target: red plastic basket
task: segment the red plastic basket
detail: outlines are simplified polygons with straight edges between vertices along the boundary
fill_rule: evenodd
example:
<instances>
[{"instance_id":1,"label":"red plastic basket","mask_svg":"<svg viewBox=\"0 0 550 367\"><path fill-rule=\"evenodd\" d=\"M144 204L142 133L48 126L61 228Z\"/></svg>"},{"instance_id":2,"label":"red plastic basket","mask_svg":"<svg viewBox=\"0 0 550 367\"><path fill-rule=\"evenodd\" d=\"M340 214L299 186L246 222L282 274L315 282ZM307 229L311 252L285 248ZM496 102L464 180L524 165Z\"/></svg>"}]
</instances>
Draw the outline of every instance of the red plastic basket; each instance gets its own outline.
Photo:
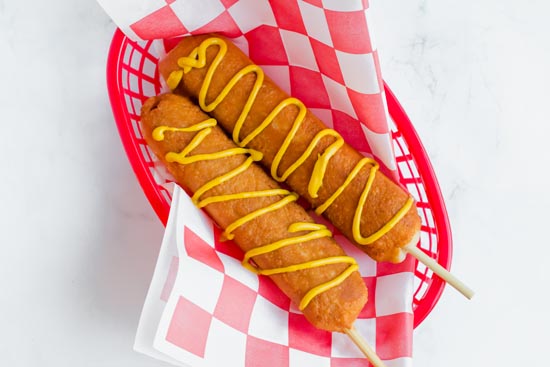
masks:
<instances>
[{"instance_id":1,"label":"red plastic basket","mask_svg":"<svg viewBox=\"0 0 550 367\"><path fill-rule=\"evenodd\" d=\"M161 221L166 224L170 207L171 197L169 192L165 187L166 180L158 175L153 156L142 136L139 124L141 104L149 97L160 93L161 89L159 72L157 68L158 57L152 45L153 41L134 42L127 38L121 31L117 29L112 40L107 63L107 82L111 104L120 136L133 169L144 192ZM420 247L430 256L437 260L444 268L450 268L452 250L451 233L446 211L437 181L428 157L408 117L390 89L385 84L389 112L393 120L392 135L401 183L415 196L419 213L422 219ZM445 283L422 264L417 261L415 271L415 289L413 301L414 321L415 327L421 323L437 303L443 290Z\"/></svg>"}]
</instances>

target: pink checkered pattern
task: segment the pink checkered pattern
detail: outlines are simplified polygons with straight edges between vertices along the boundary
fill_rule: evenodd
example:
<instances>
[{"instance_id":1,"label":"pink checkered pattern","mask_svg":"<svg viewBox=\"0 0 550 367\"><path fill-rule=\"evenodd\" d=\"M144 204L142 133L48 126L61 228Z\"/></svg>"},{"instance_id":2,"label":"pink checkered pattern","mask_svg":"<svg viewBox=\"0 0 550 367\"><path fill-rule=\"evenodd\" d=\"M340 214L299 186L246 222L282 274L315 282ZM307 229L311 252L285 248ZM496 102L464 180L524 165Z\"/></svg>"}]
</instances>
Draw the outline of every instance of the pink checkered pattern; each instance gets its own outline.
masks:
<instances>
[{"instance_id":1,"label":"pink checkered pattern","mask_svg":"<svg viewBox=\"0 0 550 367\"><path fill-rule=\"evenodd\" d=\"M120 76L130 120L149 168L168 203L173 198L164 185L167 177L143 141L139 127L139 111L144 99L160 92L157 60L162 54L155 45L162 44L166 51L172 48L180 36L216 32L229 37L285 91L302 100L327 126L336 130L358 151L376 156L387 173L396 175L421 203L427 200L401 136L390 129L375 41L367 25L371 10L366 0L233 0L173 1L151 0L138 10L129 0L100 1L118 25L130 37L138 41L124 51L122 72ZM368 363L344 335L319 331L313 328L270 280L244 271L238 261L243 255L231 242L219 242L219 231L212 224L205 229L190 223L196 210L191 207L178 211L187 221L177 221L179 257L173 258L158 300L165 304L164 321L159 324L155 348L171 358L193 366L213 366L230 364L237 366L368 366ZM413 272L414 262L409 258L400 266L376 264L336 232L335 237L358 262L371 296L355 325L390 367L406 367L411 365L412 325L412 301L419 303L425 291L413 285L413 281L431 279L429 270ZM424 223L421 242L431 248L436 242L432 214L428 206L420 206ZM172 205L181 205L178 195L177 190ZM399 155L395 160L394 148Z\"/></svg>"},{"instance_id":2,"label":"pink checkered pattern","mask_svg":"<svg viewBox=\"0 0 550 367\"><path fill-rule=\"evenodd\" d=\"M178 220L170 220L166 231L178 234L174 244L178 250L179 258L170 262L178 264L178 275L174 283L172 268L168 271L161 298L165 296L165 289L171 289L164 312L166 321L157 332L157 348L171 357L190 365L216 366L223 361L234 366L284 367L289 366L370 366L359 351L344 334L326 332L313 327L280 290L266 277L259 277L243 269L240 263L242 252L231 250L238 247L232 243L219 241L219 230L205 215L195 208L183 190L175 188L171 216L177 216ZM355 248L338 233L336 238L348 252L357 258L369 292L369 301L354 325L381 357L395 367L410 366L412 359L412 338L413 318L411 301L412 295L412 261L408 258L403 265L392 270L388 267L378 267L376 263Z\"/></svg>"},{"instance_id":3,"label":"pink checkered pattern","mask_svg":"<svg viewBox=\"0 0 550 367\"><path fill-rule=\"evenodd\" d=\"M290 94L302 100L309 108L316 109L324 116L328 114L337 128L343 128L346 141L360 151L374 155L384 166L385 172L397 178L395 161L388 122L388 116L376 45L368 26L370 12L368 0L324 0L320 1L286 0L205 0L198 1L178 0L167 1L151 0L145 6L135 10L131 7L124 10L116 8L112 1L100 1L108 12L129 37L142 40L163 39L215 32L230 38L251 57L254 62L263 67L268 75ZM168 47L175 43L169 40Z\"/></svg>"}]
</instances>

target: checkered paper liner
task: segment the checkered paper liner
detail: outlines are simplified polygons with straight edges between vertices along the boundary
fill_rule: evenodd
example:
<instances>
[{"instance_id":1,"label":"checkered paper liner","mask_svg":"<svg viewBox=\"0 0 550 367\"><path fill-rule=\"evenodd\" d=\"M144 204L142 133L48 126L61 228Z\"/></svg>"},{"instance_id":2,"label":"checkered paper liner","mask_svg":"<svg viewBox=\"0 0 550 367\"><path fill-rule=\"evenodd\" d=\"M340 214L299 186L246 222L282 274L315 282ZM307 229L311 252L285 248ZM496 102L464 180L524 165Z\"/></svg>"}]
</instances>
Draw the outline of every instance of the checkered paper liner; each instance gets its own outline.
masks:
<instances>
[{"instance_id":1,"label":"checkered paper liner","mask_svg":"<svg viewBox=\"0 0 550 367\"><path fill-rule=\"evenodd\" d=\"M266 277L259 277L243 269L240 263L243 255L232 242L219 242L220 231L203 212L195 208L190 199L182 189L175 187L170 214L156 269L144 307L136 339L135 350L180 366L217 366L221 365L274 367L297 366L340 367L369 366L368 362L345 334L327 332L315 329L280 290ZM412 366L411 352L412 308L410 301L412 297L412 273L405 270L409 264L403 264L400 269L390 269L378 265L337 234L337 239L349 254L357 258L361 272L369 289L369 301L354 325L389 367Z\"/></svg>"},{"instance_id":2,"label":"checkered paper liner","mask_svg":"<svg viewBox=\"0 0 550 367\"><path fill-rule=\"evenodd\" d=\"M157 200L163 209L153 204L161 218L166 219L168 204L178 207L181 200L173 200L169 186L170 178L145 144L139 125L139 111L145 99L161 92L157 63L159 57L173 46L181 35L217 32L230 38L288 93L301 99L327 126L335 129L355 148L367 155L373 155L380 161L385 172L400 180L418 200L423 223L421 245L434 254L437 250L437 236L433 218L423 185L406 143L398 130L390 131L383 83L379 73L378 57L373 37L367 26L371 11L366 1L265 1L261 0L221 1L119 1L101 2L119 26L137 42L127 41L120 55L116 79L122 89L125 119L132 131L132 143L139 147L140 164L156 185ZM275 365L304 365L310 358L323 357L315 364L332 366L347 365L368 365L354 348L347 354L339 351L338 345L350 346L346 338L338 334L319 333L306 323L302 317L283 303L281 296L268 280L260 277L255 291L254 306L248 305L248 312L220 306L223 312L212 308L213 300L203 306L191 297L179 296L176 278L196 280L198 275L195 257L177 252L186 249L185 240L192 225L182 224L184 247L173 244L172 256L165 258L161 253L155 274L162 290L158 294L154 279L146 302L135 349L176 364L180 361L193 365L219 365L219 360L206 357L216 355L235 366L244 357L244 365L267 365L254 357L272 349L285 351ZM431 272L408 259L398 266L374 263L337 234L336 239L345 245L347 252L359 259L370 293L370 299L358 323L358 327L390 367L407 366L411 364L412 324L411 299L414 307L421 306L427 290L432 283ZM283 310L288 316L279 317L280 311L266 320L279 320L286 328L286 338L263 335L259 326L250 330L257 302L261 309ZM232 348L207 353L215 344L216 330L232 328L240 333L236 340L244 340L246 352L233 357ZM239 292L243 287L234 286L236 278L253 276L229 274L224 276L215 301L220 302L231 291ZM236 267L225 265L226 254L222 252L219 257L224 267L213 277L220 282L220 273ZM202 328L193 331L185 326L189 320L203 320ZM192 222L196 216L186 209L180 217ZM236 322L233 317L250 318L247 330L243 320ZM264 288L280 296L269 296ZM239 274L246 274L245 270L238 266ZM187 345L185 340L199 343L195 345ZM203 294L209 287L198 287ZM321 345L320 349L312 349L311 345ZM141 41L158 38L164 41ZM399 154L395 160L393 148Z\"/></svg>"}]
</instances>

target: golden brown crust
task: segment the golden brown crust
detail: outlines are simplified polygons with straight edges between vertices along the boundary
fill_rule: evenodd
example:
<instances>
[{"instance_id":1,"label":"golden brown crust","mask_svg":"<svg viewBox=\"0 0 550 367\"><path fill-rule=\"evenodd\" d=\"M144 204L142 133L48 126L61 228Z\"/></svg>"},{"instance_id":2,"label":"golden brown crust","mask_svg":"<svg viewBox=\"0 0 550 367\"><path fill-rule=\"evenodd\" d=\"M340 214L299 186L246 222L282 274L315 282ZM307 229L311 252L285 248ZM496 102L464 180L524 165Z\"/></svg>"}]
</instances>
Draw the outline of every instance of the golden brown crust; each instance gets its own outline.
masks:
<instances>
[{"instance_id":1,"label":"golden brown crust","mask_svg":"<svg viewBox=\"0 0 550 367\"><path fill-rule=\"evenodd\" d=\"M361 245L353 240L352 224L356 206L371 169L367 163L353 182L324 214L342 233L375 260L397 262L401 259L400 248L408 244L420 229L421 222L414 204L398 224L385 235L370 245ZM333 140L323 139L308 160L286 180L290 187L315 207L321 205L344 181L347 176L363 156L346 144L330 160L318 198L312 198L308 193L307 189L317 154L322 152ZM405 203L410 195L383 174L378 172L364 206L361 222L361 235L366 236L375 232L391 219ZM289 131L297 112L297 108L290 107L283 110L266 129L247 145L252 148L264 153L263 165L269 170L275 155ZM209 114L215 117L223 128L231 134L235 123L249 95L256 77L251 73L242 78L220 105ZM267 77L266 78L241 132L241 139L258 126L277 104L289 96ZM207 94L206 102L213 101L231 78L241 69L253 62L229 41L227 41L228 51L214 74L212 82ZM326 126L309 111L279 168L280 174L301 155L315 135ZM205 68L195 68L185 75L175 92L197 98L209 65L217 53L217 47L210 47L207 51L207 62ZM185 37L176 48L169 53L159 66L162 75L166 79L172 71L180 69L176 62L180 57L189 55L191 51L210 35Z\"/></svg>"},{"instance_id":2,"label":"golden brown crust","mask_svg":"<svg viewBox=\"0 0 550 367\"><path fill-rule=\"evenodd\" d=\"M166 133L165 140L159 142L152 139L152 131L159 126L185 127L209 119L200 109L187 99L176 95L168 94L148 99L142 109L142 128L145 139L153 151L165 164L178 183L193 193L205 183L241 164L246 158L240 155L214 160L197 162L184 165L166 162L165 155L170 152L180 152L196 133ZM303 310L304 314L312 324L321 329L341 332L351 327L367 300L367 291L359 272L355 272L340 285L320 294ZM282 208L259 217L238 228L233 232L235 236L234 240L244 251L296 235L287 231L288 226L295 222L313 222L310 216L298 204L290 203ZM289 246L267 254L254 257L254 261L263 269L267 269L286 266L326 257L344 255L344 251L333 239L326 237ZM270 276L277 284L297 305L308 290L335 277L346 269L347 264L336 264ZM280 200L282 196L227 201L208 205L204 208L212 218L224 229L235 220L253 211ZM253 164L246 171L205 193L202 198L217 195L277 188L278 184L274 181L260 168ZM211 153L237 146L218 127L214 127L211 134L190 154Z\"/></svg>"}]
</instances>

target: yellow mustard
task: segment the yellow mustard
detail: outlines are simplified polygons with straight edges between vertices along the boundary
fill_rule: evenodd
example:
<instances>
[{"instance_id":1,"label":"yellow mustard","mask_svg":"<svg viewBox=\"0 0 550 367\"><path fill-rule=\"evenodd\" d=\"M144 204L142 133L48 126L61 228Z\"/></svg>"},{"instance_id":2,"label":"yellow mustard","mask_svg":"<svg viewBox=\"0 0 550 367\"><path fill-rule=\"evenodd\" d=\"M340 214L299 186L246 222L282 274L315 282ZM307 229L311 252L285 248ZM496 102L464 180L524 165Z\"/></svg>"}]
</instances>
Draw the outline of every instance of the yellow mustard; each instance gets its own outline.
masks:
<instances>
[{"instance_id":1,"label":"yellow mustard","mask_svg":"<svg viewBox=\"0 0 550 367\"><path fill-rule=\"evenodd\" d=\"M262 122L247 136L241 139L240 134L242 127L263 84L264 78L264 71L258 65L248 65L235 74L214 100L210 104L206 104L206 94L210 87L214 74L227 52L227 44L223 39L215 37L206 39L187 56L178 59L178 65L182 68L172 72L168 78L168 85L173 90L178 86L184 75L194 68L202 68L206 66L206 52L209 47L218 46L218 51L208 69L200 90L198 99L201 109L206 112L211 112L224 100L241 78L248 74L253 73L256 77L252 90L235 124L232 136L234 142L241 147L244 147L264 130L282 110L290 106L298 107L298 113L289 132L275 156L271 168L271 174L274 179L280 182L284 181L309 158L318 143L325 137L332 137L336 139L318 156L308 184L308 194L313 198L318 197L318 192L322 185L327 166L330 160L344 144L343 138L336 131L327 128L319 132L312 140L302 155L282 174L278 173L281 161L287 151L307 113L306 107L298 99L290 97L280 102ZM371 165L369 176L361 195L353 217L352 231L355 242L364 245L371 244L383 236L396 225L412 206L415 201L410 196L404 205L388 222L375 232L366 237L362 236L360 229L360 222L364 205L379 167L378 163L369 158L365 158L358 162L345 181L326 201L317 207L316 213L321 214L332 204L357 175L364 165Z\"/></svg>"},{"instance_id":2,"label":"yellow mustard","mask_svg":"<svg viewBox=\"0 0 550 367\"><path fill-rule=\"evenodd\" d=\"M216 186L234 177L247 170L253 162L261 160L262 154L252 149L238 147L211 153L190 155L211 132L213 127L217 124L216 120L211 118L197 124L184 128L161 126L154 129L152 133L153 140L163 141L166 133L197 132L188 145L180 152L170 152L165 155L165 159L169 162L175 162L183 165L201 161L219 159L240 154L247 155L247 159L237 167L209 181L196 190L192 198L193 203L200 208L213 203L257 197L284 196L281 200L252 212L234 221L223 231L223 237L227 239L234 239L233 231L248 222L264 214L280 209L289 203L297 200L297 195L284 189L273 189L213 196L201 200L202 195ZM247 251L242 262L244 267L258 274L271 275L302 270L337 263L351 264L343 272L336 277L309 290L303 297L299 305L300 310L305 309L314 297L340 284L358 268L356 261L350 256L335 256L279 268L267 269L259 269L250 263L253 257L271 252L290 245L301 243L323 237L331 237L332 233L323 225L305 222L299 222L289 225L288 233L306 232L306 234L288 238Z\"/></svg>"}]
</instances>

